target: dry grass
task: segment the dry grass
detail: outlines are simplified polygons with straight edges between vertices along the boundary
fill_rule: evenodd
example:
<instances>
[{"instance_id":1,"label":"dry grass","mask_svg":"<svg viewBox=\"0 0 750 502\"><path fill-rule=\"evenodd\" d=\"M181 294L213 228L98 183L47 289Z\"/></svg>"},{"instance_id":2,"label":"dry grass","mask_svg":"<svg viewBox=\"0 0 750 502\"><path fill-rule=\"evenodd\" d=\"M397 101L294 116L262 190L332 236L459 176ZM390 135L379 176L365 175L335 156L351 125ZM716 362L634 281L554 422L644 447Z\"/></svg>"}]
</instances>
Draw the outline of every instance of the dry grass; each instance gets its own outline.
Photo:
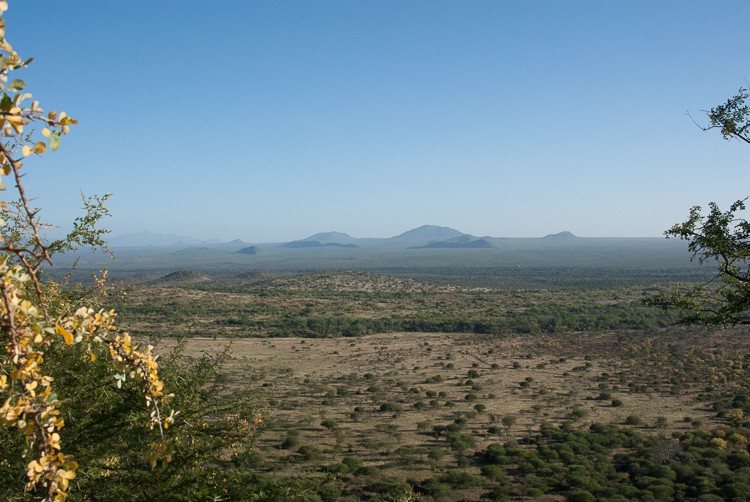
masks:
<instances>
[{"instance_id":1,"label":"dry grass","mask_svg":"<svg viewBox=\"0 0 750 502\"><path fill-rule=\"evenodd\" d=\"M610 400L597 400L603 374L642 374L643 367L606 352L606 347L614 347L615 333L560 338L544 337L482 339L474 335L398 333L355 338L319 339L282 338L276 339L239 339L232 341L232 358L225 370L230 383L253 380L268 402L272 413L271 426L258 443L269 467L291 474L353 454L393 476L405 475L404 462L411 463L408 473L411 477L428 477L435 466L425 456L432 446L448 450L445 439L431 436L432 426L451 424L459 415L468 419L462 433L471 435L476 443L464 455L500 441L519 440L535 432L542 422L572 422L584 427L593 422L622 424L629 415L641 417L643 431L664 433L692 427L683 417L711 421L711 414L695 400L697 389L689 388L674 396L658 384L645 392L632 392L609 379L611 397L622 400L622 406L613 407ZM315 445L321 450L319 458L303 460L295 448L279 448L289 430L299 431L299 445ZM188 341L186 354L194 356L223 349L227 341L221 339L193 338ZM398 452L402 445L415 445L414 459ZM502 417L515 417L515 422L509 429L502 424ZM455 450L438 463L443 464L455 462ZM658 417L666 417L667 426L655 429ZM480 413L475 408L476 404L485 407ZM494 426L500 431L488 432Z\"/></svg>"}]
</instances>

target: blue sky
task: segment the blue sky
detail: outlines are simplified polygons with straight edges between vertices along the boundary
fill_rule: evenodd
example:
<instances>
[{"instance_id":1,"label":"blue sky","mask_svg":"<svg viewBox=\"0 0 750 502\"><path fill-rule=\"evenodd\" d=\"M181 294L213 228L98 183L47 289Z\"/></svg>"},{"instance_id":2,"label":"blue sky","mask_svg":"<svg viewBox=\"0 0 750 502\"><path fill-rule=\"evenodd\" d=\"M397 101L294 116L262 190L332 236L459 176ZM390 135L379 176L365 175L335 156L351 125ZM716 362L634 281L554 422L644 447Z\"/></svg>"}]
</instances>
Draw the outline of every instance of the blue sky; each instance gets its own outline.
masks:
<instances>
[{"instance_id":1,"label":"blue sky","mask_svg":"<svg viewBox=\"0 0 750 502\"><path fill-rule=\"evenodd\" d=\"M36 60L21 76L46 109L64 110L81 121L56 153L27 161L28 183L46 219L64 227L79 211L78 193L113 193L108 224L114 235L142 231L251 242L287 241L334 229L358 237L388 237L423 224L446 225L474 235L539 236L568 229L580 236L656 236L687 215L690 205L716 201L723 205L748 195L750 148L697 128L687 113L702 123L705 110L724 101L750 80L750 57L745 49L750 6L747 1L387 1L198 1L15 0L6 16L8 39L22 55Z\"/></svg>"}]
</instances>

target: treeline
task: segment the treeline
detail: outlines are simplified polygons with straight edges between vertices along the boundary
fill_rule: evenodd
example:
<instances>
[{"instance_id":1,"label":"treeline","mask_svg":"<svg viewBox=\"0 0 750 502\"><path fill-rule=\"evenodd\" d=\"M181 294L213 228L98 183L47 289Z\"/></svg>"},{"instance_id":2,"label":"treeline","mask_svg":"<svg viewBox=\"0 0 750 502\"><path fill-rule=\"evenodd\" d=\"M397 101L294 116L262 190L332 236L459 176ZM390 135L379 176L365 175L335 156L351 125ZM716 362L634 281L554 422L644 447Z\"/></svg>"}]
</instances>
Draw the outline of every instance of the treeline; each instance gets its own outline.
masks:
<instances>
[{"instance_id":1,"label":"treeline","mask_svg":"<svg viewBox=\"0 0 750 502\"><path fill-rule=\"evenodd\" d=\"M677 321L676 314L642 306L636 302L619 304L603 305L538 305L519 311L511 311L490 317L474 318L463 315L459 312L444 314L432 312L410 315L392 315L388 317L369 318L352 315L320 315L288 314L272 319L258 319L251 316L236 315L216 321L221 325L241 328L250 336L290 337L295 336L316 338L331 337L354 337L377 333L398 332L433 332L489 334L493 335L542 333L549 334L580 331L622 329L642 330L671 325Z\"/></svg>"}]
</instances>

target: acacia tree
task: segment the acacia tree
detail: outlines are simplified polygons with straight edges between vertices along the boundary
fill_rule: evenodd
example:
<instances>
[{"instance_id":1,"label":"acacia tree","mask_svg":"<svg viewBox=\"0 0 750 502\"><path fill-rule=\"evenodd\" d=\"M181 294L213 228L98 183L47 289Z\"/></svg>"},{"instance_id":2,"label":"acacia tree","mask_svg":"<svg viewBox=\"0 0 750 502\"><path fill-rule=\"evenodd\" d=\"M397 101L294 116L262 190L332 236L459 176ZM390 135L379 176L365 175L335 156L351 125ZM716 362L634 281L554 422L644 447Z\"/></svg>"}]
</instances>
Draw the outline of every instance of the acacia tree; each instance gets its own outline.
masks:
<instances>
[{"instance_id":1,"label":"acacia tree","mask_svg":"<svg viewBox=\"0 0 750 502\"><path fill-rule=\"evenodd\" d=\"M0 145L0 174L9 177L15 186L15 204L0 201L5 218L0 223L4 228L0 251L0 335L4 349L0 354L0 426L16 432L26 460L26 490L40 494L45 500L65 500L71 480L75 478L78 465L65 451L62 430L65 424L61 411L63 405L57 395L54 376L46 372L45 355L58 346L85 346L91 362L102 356L111 360L118 387L127 379L139 380L149 411L148 425L155 433L147 456L152 468L161 459L170 460L173 448L163 432L174 420L174 412L166 414L161 410L171 396L165 394L163 381L159 378L157 361L151 346L140 349L127 333L115 327L115 312L62 302L51 304L49 290L40 279L40 268L50 263L53 254L86 245L101 245L102 230L95 226L106 211L102 204L107 197L85 200L86 214L75 221L73 231L64 239L47 242L42 236L44 226L39 219L39 209L32 208L23 179L25 157L43 155L49 150L57 150L61 140L77 122L64 112L44 111L25 89L25 81L10 77L32 61L22 59L6 38L4 13L8 8L8 1L0 0Z\"/></svg>"},{"instance_id":2,"label":"acacia tree","mask_svg":"<svg viewBox=\"0 0 750 502\"><path fill-rule=\"evenodd\" d=\"M745 215L747 198L735 202L725 212L715 203L709 203L709 211L705 214L700 206L691 207L688 219L684 223L676 224L664 233L669 237L675 237L688 241L688 247L693 259L702 263L716 263L719 271L713 280L698 285L688 290L658 295L647 302L665 308L679 308L685 312L684 322L699 322L711 325L732 325L746 320L750 307L750 223ZM712 108L707 114L710 123L703 130L718 129L726 140L735 139L750 145L750 105L746 102L750 96L747 89L742 88L723 104Z\"/></svg>"}]
</instances>

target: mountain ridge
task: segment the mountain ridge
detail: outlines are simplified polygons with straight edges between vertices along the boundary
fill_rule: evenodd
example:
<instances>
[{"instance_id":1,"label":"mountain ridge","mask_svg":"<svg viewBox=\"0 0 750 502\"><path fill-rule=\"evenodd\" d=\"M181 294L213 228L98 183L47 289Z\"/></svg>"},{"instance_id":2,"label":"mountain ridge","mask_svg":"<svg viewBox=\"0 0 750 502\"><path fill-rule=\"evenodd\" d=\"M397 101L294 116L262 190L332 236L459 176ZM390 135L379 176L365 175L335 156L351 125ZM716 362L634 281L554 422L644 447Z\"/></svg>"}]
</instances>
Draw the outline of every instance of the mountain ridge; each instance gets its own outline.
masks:
<instances>
[{"instance_id":1,"label":"mountain ridge","mask_svg":"<svg viewBox=\"0 0 750 502\"><path fill-rule=\"evenodd\" d=\"M460 237L465 235L469 235L452 228L433 225L422 225L422 226L412 229L390 238L387 240L405 242L418 241L428 241L425 243L442 241Z\"/></svg>"},{"instance_id":2,"label":"mountain ridge","mask_svg":"<svg viewBox=\"0 0 750 502\"><path fill-rule=\"evenodd\" d=\"M317 233L299 241L308 241L319 242L322 244L336 243L334 244L352 244L359 239L352 237L346 233L334 231L326 232Z\"/></svg>"},{"instance_id":3,"label":"mountain ridge","mask_svg":"<svg viewBox=\"0 0 750 502\"><path fill-rule=\"evenodd\" d=\"M465 233L451 227L432 225L423 225L393 236L384 238L372 237L357 238L343 232L336 231L320 232L301 239L278 243L281 247L294 248L309 248L313 247L334 248L350 248L366 246L397 246L417 248L428 245L433 248L495 247L491 241L508 238L487 236L479 237ZM207 240L170 234L162 234L145 231L111 237L108 241L111 248L148 247L175 248L197 246L218 247L250 247L250 243L242 239L236 239L229 241ZM551 239L562 240L579 238L568 230L540 237L531 237L531 239ZM270 245L274 243L257 243L253 245ZM485 240L489 246L476 241Z\"/></svg>"}]
</instances>

